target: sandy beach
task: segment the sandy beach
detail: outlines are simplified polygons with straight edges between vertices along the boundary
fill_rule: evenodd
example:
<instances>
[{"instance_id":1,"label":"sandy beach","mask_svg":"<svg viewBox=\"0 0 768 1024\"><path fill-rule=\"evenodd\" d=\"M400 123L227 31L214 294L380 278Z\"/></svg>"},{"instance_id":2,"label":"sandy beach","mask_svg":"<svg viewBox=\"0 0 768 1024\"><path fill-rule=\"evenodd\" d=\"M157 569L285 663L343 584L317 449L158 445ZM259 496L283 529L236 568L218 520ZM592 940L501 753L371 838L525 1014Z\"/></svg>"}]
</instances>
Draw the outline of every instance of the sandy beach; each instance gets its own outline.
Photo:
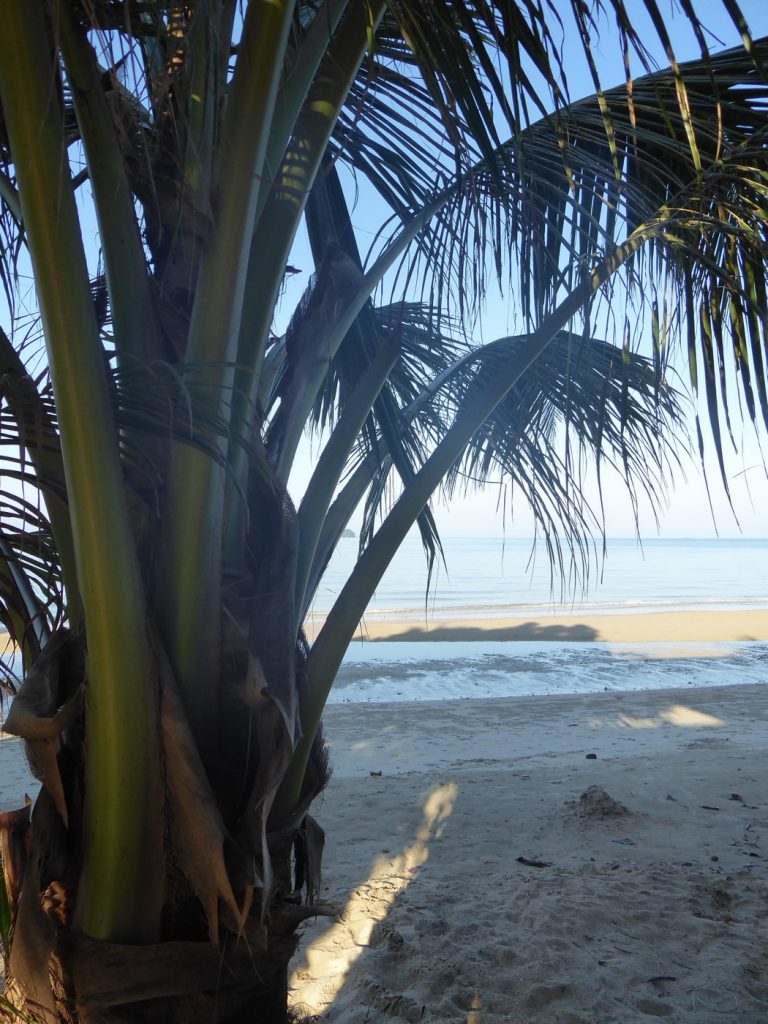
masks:
<instances>
[{"instance_id":1,"label":"sandy beach","mask_svg":"<svg viewBox=\"0 0 768 1024\"><path fill-rule=\"evenodd\" d=\"M479 640L644 642L649 641L735 641L768 640L768 609L664 611L612 614L580 613L577 609L570 613L529 618L503 614L497 609L471 611L463 608L461 614L453 615L447 612L431 612L427 622L423 613L407 617L390 612L368 612L360 627L360 635L370 640L422 641L427 640ZM323 617L315 616L307 624L307 635L312 641L322 627Z\"/></svg>"},{"instance_id":2,"label":"sandy beach","mask_svg":"<svg viewBox=\"0 0 768 1024\"><path fill-rule=\"evenodd\" d=\"M296 1012L343 1024L383 1021L488 1024L636 1024L655 1019L690 1024L762 1024L768 1017L768 810L764 801L768 780L768 686L731 687L439 703L334 706L327 710L327 732L333 753L334 777L315 813L327 832L323 899L338 905L337 919L320 919L308 929L295 963L292 997Z\"/></svg>"}]
</instances>

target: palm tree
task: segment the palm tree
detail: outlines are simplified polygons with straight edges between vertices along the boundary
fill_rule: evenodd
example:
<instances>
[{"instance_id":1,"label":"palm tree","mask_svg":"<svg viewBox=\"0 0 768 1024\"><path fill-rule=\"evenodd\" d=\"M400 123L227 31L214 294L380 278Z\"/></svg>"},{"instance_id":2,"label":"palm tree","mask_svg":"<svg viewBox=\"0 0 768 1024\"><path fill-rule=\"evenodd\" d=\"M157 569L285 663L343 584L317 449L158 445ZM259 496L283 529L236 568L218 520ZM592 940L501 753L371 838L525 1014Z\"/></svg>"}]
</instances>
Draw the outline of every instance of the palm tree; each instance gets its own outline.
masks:
<instances>
[{"instance_id":1,"label":"palm tree","mask_svg":"<svg viewBox=\"0 0 768 1024\"><path fill-rule=\"evenodd\" d=\"M0 612L23 664L5 728L23 737L43 788L34 805L2 816L6 909L0 904L7 1001L46 1020L283 1020L287 966L301 921L315 914L323 836L308 809L328 777L319 718L345 650L394 551L415 524L431 561L441 550L429 499L441 488L505 473L530 500L554 557L581 557L599 521L578 489L584 455L618 466L631 486L654 490L675 458L672 440L681 423L678 396L666 378L670 343L681 334L721 452L719 415L736 385L752 418L768 417L765 365L768 42L753 40L733 0L724 4L745 45L711 56L691 0L680 3L702 48L698 60L679 65L654 0L644 1L671 68L655 72L622 0L607 0L628 73L622 86L603 91L591 47L597 26L588 6L574 0L569 31L580 42L596 94L572 103L558 45L559 15L527 2L338 0L165 2L150 0L0 0L0 194L7 329L0 332L0 423L4 482L0 498ZM360 558L311 647L301 626L339 537L362 502L365 509ZM521 333L481 345L471 340L474 318L492 275L517 295ZM305 225L313 274L284 334L272 331L300 226ZM289 496L290 475L307 428L318 429L322 453L298 505ZM360 257L353 184L383 220L368 256ZM649 358L634 351L632 325L654 338Z\"/></svg>"}]
</instances>

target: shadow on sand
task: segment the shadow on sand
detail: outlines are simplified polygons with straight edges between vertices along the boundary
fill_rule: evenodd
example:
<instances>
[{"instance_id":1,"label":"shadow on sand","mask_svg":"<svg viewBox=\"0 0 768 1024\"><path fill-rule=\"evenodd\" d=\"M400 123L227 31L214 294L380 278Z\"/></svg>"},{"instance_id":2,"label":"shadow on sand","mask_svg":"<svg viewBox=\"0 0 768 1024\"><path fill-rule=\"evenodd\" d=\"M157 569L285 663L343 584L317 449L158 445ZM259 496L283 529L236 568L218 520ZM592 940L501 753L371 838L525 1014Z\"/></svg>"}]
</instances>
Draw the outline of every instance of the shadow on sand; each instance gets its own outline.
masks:
<instances>
[{"instance_id":1,"label":"shadow on sand","mask_svg":"<svg viewBox=\"0 0 768 1024\"><path fill-rule=\"evenodd\" d=\"M407 630L382 636L367 638L368 643L403 641L427 641L431 642L444 641L560 641L585 642L600 640L600 633L587 623L577 623L569 627L559 623L544 625L539 621L531 620L514 626L494 627L449 626L429 628L421 627L412 627Z\"/></svg>"}]
</instances>

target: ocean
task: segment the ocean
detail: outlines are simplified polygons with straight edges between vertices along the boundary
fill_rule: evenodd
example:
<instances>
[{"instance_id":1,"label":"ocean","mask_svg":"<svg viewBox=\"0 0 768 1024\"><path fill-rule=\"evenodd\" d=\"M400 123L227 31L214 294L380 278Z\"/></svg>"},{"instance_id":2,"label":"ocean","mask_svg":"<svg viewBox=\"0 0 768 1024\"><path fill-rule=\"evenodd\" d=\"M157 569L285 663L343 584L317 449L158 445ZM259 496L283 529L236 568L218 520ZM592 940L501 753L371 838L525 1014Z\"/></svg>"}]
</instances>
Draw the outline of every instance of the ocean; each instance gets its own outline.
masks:
<instances>
[{"instance_id":1,"label":"ocean","mask_svg":"<svg viewBox=\"0 0 768 1024\"><path fill-rule=\"evenodd\" d=\"M428 593L426 567L418 537L409 537L394 559L366 613L365 621L394 619L435 626L443 619L479 620L509 616L540 619L557 614L580 612L584 614L730 610L768 610L768 539L651 539L640 545L634 540L608 540L606 555L593 551L588 573L571 571L566 557L564 575L552 575L545 548L522 539L462 538L444 540L446 566L436 564ZM675 643L530 642L512 641L367 642L358 638L350 647L331 694L330 702L401 701L471 698L768 682L768 644L760 641ZM312 611L320 617L329 609L357 556L357 541L344 539L332 561Z\"/></svg>"},{"instance_id":2,"label":"ocean","mask_svg":"<svg viewBox=\"0 0 768 1024\"><path fill-rule=\"evenodd\" d=\"M768 608L768 539L650 539L639 546L636 540L608 540L605 557L593 553L587 577L574 575L564 554L566 574L552 576L544 544L522 539L482 538L449 538L444 541L445 565L436 562L428 594L427 571L419 537L409 536L394 558L368 610L368 615L392 618L423 616L464 617L502 612L514 615L550 615L573 609L592 613L705 609ZM328 610L357 558L357 540L350 538L341 541L315 601L314 610L321 614Z\"/></svg>"}]
</instances>

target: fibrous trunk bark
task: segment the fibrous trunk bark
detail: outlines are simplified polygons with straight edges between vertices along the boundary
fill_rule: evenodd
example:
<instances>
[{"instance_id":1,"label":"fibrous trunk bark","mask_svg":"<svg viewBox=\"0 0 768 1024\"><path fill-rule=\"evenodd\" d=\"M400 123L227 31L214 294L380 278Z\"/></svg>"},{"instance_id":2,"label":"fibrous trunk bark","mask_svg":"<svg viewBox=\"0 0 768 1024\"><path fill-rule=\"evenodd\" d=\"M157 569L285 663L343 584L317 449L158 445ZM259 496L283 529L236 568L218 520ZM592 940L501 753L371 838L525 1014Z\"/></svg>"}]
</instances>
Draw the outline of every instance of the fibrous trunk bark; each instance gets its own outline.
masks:
<instances>
[{"instance_id":1,"label":"fibrous trunk bark","mask_svg":"<svg viewBox=\"0 0 768 1024\"><path fill-rule=\"evenodd\" d=\"M323 835L305 809L329 778L324 744L319 736L300 807L288 820L276 824L245 804L224 821L183 726L183 712L170 680L162 680L165 694L162 718L166 784L166 894L160 941L134 945L93 939L79 931L73 922L82 856L83 781L87 754L83 739L87 702L81 699L79 686L84 670L82 643L62 630L46 648L15 701L6 723L25 738L31 768L44 785L30 813L29 807L0 816L0 845L4 853L4 875L13 921L5 955L6 999L34 1019L50 1024L122 1024L129 1021L156 1024L286 1024L288 965L298 943L297 929L309 917L334 911L316 903ZM247 812L264 824L268 859L262 854L260 826L238 827Z\"/></svg>"}]
</instances>

